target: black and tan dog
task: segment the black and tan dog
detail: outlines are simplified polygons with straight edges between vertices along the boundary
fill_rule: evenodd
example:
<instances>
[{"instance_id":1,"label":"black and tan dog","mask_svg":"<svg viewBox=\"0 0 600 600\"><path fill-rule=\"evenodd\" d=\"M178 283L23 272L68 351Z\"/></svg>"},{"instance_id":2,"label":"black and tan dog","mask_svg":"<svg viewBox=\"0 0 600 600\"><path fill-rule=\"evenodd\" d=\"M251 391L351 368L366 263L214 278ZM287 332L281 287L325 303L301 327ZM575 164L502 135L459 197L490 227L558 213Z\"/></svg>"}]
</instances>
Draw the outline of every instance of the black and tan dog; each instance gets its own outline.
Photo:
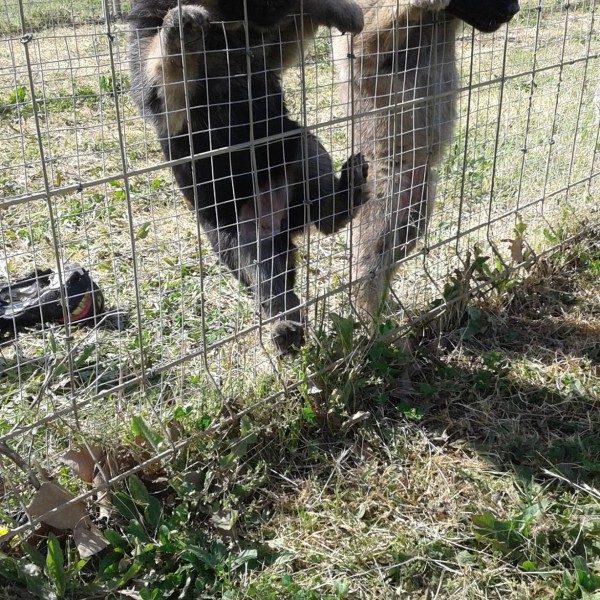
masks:
<instances>
[{"instance_id":1,"label":"black and tan dog","mask_svg":"<svg viewBox=\"0 0 600 600\"><path fill-rule=\"evenodd\" d=\"M272 335L276 345L282 353L303 342L304 329L299 299L294 291L296 250L292 238L313 223L323 233L332 233L345 225L352 216L352 209L364 202L363 185L369 170L360 153L349 158L336 177L330 156L317 139L288 116L282 92L281 71L299 59L302 37L310 39L319 25L335 26L343 31L359 32L363 25L362 9L351 0L181 0L135 0L128 16L131 30L129 49L133 96L143 115L153 122L166 158L177 161L196 154L200 157L175 163L173 170L177 183L194 210L218 257L258 298L267 317L285 313L273 326ZM296 16L303 8L303 18Z\"/></svg>"}]
</instances>

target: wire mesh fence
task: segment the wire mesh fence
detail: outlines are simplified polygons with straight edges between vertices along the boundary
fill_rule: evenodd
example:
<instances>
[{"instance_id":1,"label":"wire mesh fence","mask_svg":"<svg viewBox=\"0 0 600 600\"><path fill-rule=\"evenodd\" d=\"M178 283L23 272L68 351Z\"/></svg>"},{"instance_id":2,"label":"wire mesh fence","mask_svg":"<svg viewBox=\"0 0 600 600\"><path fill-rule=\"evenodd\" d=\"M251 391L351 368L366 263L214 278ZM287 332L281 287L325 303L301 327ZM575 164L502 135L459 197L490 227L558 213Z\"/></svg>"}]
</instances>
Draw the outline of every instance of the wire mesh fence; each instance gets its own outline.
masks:
<instances>
[{"instance_id":1,"label":"wire mesh fence","mask_svg":"<svg viewBox=\"0 0 600 600\"><path fill-rule=\"evenodd\" d=\"M128 28L121 17L130 8L126 2L5 1L0 10L0 196L1 274L9 286L31 273L39 283L43 269L51 269L59 279L58 293L64 295L72 264L79 263L101 290L105 304L91 323L79 327L65 309L54 320L6 333L1 349L0 479L1 519L10 533L26 526L21 516L35 491L35 473L47 473L75 493L93 494L62 463L69 447L85 448L101 466L100 486L162 461L193 439L223 427L232 416L260 403L275 403L278 397L312 381L301 356L280 361L271 342L270 325L278 314L261 313L260 303L217 258L213 241L184 202L170 167L192 160L162 152L156 130L135 106L127 52ZM455 49L460 82L455 129L440 165L433 213L419 244L402 258L385 313L407 327L437 301L435 311L444 306L444 283L470 252L489 254L506 264L523 259L523 247L515 248L515 237L526 238L531 259L564 243L574 220L597 226L600 164L600 138L596 114L600 69L599 9L596 0L573 2L526 0L511 24L490 35L460 25ZM298 136L304 160L313 147L306 140L318 138L338 174L358 146L361 125L380 109L359 110L340 93L344 77L353 77L347 52L332 53L332 40L341 34L322 27L304 49L305 61L284 73L283 95L290 117L303 125L273 135L272 147ZM352 315L354 240L361 233L349 226L330 236L301 226L295 287L307 325L306 340L315 345L315 333L331 329L330 314ZM218 156L234 173L240 158L261 153L261 135L240 145L254 153L236 154L235 142L193 150L212 165L210 187L220 180L213 170ZM246 82L246 63L234 74L228 61L217 63L229 102L220 108L231 111L231 88L236 77ZM166 107L166 127L176 127L177 118L191 116L185 103ZM228 49L227 56L268 53L242 36L242 45ZM259 207L248 217L236 216L251 223L246 246L256 246L255 221L261 217ZM387 184L372 164L367 182L376 190ZM109 448L123 457L120 468L110 469ZM406 98L401 115L409 114L418 100ZM270 164L265 180L269 184L279 164ZM284 304L283 309L295 313L297 306ZM414 135L411 130L385 136ZM242 235L232 250L240 252ZM261 176L251 169L241 175ZM280 38L269 43L280 49Z\"/></svg>"}]
</instances>

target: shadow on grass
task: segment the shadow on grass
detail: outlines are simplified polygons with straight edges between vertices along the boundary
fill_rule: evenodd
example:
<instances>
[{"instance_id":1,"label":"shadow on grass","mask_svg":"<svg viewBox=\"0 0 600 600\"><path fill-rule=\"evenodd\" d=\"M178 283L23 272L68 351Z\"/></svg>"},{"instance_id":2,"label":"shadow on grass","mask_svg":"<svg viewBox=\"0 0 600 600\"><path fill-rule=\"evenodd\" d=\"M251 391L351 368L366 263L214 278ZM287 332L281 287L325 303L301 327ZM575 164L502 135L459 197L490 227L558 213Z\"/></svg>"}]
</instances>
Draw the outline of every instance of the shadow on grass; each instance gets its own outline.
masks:
<instances>
[{"instance_id":1,"label":"shadow on grass","mask_svg":"<svg viewBox=\"0 0 600 600\"><path fill-rule=\"evenodd\" d=\"M574 271L570 273L561 271L547 278L535 276L512 289L508 301L499 306L483 306L478 316L480 331L468 339L461 338L464 328L443 336L422 350L413 381L427 385L429 406L422 424L466 440L478 450L494 457L498 467L516 466L529 468L533 475L552 465L569 478L581 479L592 485L597 483L600 471L600 288L594 273Z\"/></svg>"},{"instance_id":2,"label":"shadow on grass","mask_svg":"<svg viewBox=\"0 0 600 600\"><path fill-rule=\"evenodd\" d=\"M582 262L578 253L536 271L499 298L474 301L450 331L440 334L425 330L414 341L414 357L377 343L352 366L317 381L318 393L304 394L303 422L257 449L257 456L268 464L269 479L259 492L265 514L275 515L258 528L249 527L250 537L276 535L295 550L291 570L307 589L332 573L349 581L356 597L393 597L518 598L586 598L600 590L600 578L594 565L600 556L600 495L596 490L600 483L600 284L597 273L599 256L596 250ZM258 598L273 584L272 578L262 587L266 575L260 575L247 597ZM317 587L335 592L335 579Z\"/></svg>"},{"instance_id":3,"label":"shadow on grass","mask_svg":"<svg viewBox=\"0 0 600 600\"><path fill-rule=\"evenodd\" d=\"M554 264L545 262L499 297L473 301L446 332L433 334L429 325L395 347L376 342L358 361L351 376L347 367L317 383L322 392L308 400L308 419L329 427L334 438L338 437L342 417L336 419L336 409L342 406L347 412L368 411L377 419L406 422L421 428L425 434L448 440L459 440L495 459L498 468L527 467L534 473L552 464L568 477L582 478L593 485L600 473L600 273L600 254L596 245L590 242L593 253L578 251ZM411 357L398 349L412 345ZM365 431L371 426L367 420L359 425Z\"/></svg>"}]
</instances>

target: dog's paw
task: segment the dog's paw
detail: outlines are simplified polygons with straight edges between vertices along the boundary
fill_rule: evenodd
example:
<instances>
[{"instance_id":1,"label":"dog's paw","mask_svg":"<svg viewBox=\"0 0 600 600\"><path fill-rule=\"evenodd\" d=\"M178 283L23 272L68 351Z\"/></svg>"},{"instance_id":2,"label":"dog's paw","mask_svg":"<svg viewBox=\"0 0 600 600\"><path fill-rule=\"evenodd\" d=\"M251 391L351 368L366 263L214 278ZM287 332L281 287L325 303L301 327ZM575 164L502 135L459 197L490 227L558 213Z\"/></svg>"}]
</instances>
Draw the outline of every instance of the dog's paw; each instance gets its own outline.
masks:
<instances>
[{"instance_id":1,"label":"dog's paw","mask_svg":"<svg viewBox=\"0 0 600 600\"><path fill-rule=\"evenodd\" d=\"M342 177L347 178L347 186L352 189L352 204L355 208L365 203L367 199L367 188L366 184L369 171L369 164L363 154L359 152L349 158L342 168Z\"/></svg>"},{"instance_id":2,"label":"dog's paw","mask_svg":"<svg viewBox=\"0 0 600 600\"><path fill-rule=\"evenodd\" d=\"M298 350L304 344L305 338L304 326L303 323L296 321L281 320L273 324L271 332L272 340L280 355L291 354Z\"/></svg>"},{"instance_id":3,"label":"dog's paw","mask_svg":"<svg viewBox=\"0 0 600 600\"><path fill-rule=\"evenodd\" d=\"M334 2L335 8L327 25L335 27L343 33L349 33L358 34L363 30L364 24L363 10L355 1L345 1Z\"/></svg>"},{"instance_id":4,"label":"dog's paw","mask_svg":"<svg viewBox=\"0 0 600 600\"><path fill-rule=\"evenodd\" d=\"M163 26L162 33L164 46L169 54L177 54L181 52L181 38L183 37L186 51L194 50L203 36L203 31L209 24L208 12L203 7L191 5L181 6L181 10L177 7L170 9L163 20Z\"/></svg>"}]
</instances>

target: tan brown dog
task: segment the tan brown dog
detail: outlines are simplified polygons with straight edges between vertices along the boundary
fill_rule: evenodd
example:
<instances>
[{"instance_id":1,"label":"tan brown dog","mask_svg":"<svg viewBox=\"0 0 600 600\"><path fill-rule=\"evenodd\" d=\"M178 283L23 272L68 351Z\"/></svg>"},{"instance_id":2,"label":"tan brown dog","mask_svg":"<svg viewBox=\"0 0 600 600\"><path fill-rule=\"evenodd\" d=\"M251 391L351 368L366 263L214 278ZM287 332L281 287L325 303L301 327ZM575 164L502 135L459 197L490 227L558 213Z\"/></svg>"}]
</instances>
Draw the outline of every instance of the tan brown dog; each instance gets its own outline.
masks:
<instances>
[{"instance_id":1,"label":"tan brown dog","mask_svg":"<svg viewBox=\"0 0 600 600\"><path fill-rule=\"evenodd\" d=\"M454 121L457 80L455 53L455 35L461 19L483 32L492 32L511 19L520 10L517 0L360 0L366 22L362 33L351 40L343 35L334 42L334 55L344 103L354 102L354 114L358 116L356 129L357 147L370 163L370 182L373 198L361 208L353 223L354 277L357 281L356 305L362 320L377 319L383 307L390 281L395 271L395 264L409 253L426 227L432 211L435 192L435 167L440 161L443 151L451 136Z\"/></svg>"}]
</instances>

